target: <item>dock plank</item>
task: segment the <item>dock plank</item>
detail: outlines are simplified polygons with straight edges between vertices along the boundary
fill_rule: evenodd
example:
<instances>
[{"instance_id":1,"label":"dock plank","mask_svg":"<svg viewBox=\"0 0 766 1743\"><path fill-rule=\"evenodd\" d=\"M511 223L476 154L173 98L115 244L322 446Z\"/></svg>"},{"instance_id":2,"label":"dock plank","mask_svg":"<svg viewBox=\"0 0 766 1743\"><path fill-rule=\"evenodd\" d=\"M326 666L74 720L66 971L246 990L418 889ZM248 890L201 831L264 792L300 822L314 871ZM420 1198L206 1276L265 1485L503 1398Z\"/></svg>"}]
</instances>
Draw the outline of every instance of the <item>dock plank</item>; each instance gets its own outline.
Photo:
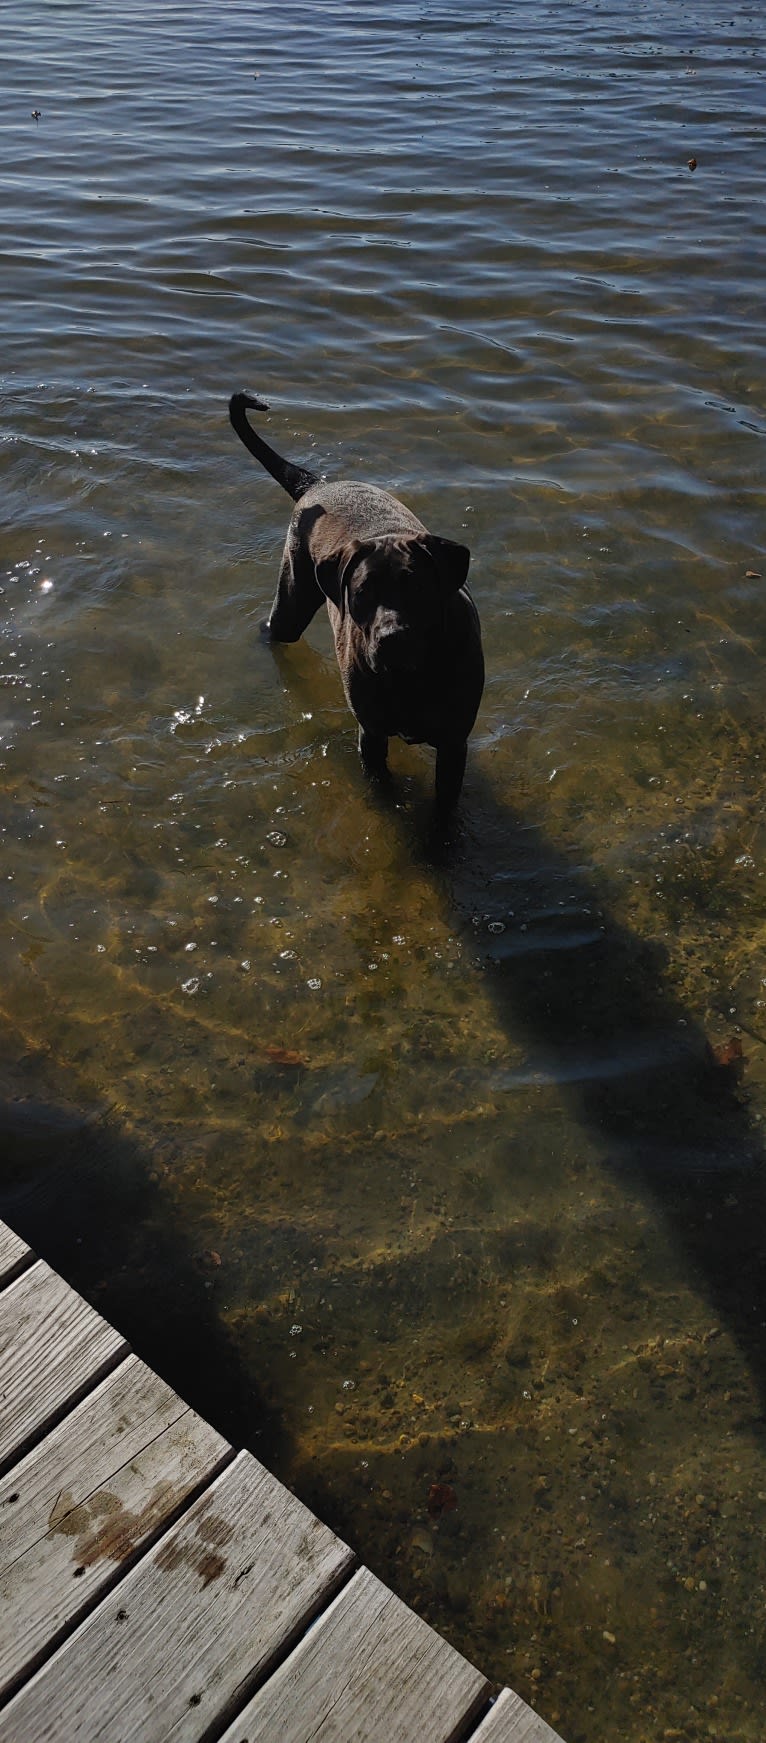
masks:
<instances>
[{"instance_id":1,"label":"dock plank","mask_svg":"<svg viewBox=\"0 0 766 1743\"><path fill-rule=\"evenodd\" d=\"M562 1739L532 1708L510 1689L504 1689L472 1738L471 1743L562 1743Z\"/></svg>"},{"instance_id":2,"label":"dock plank","mask_svg":"<svg viewBox=\"0 0 766 1743\"><path fill-rule=\"evenodd\" d=\"M559 1735L512 1690L504 1690L473 1731L489 1693L488 1680L363 1567L354 1573L354 1555L247 1452L239 1454L129 1351L126 1341L0 1221L0 1706L0 1743L206 1743L393 1743L458 1743L469 1729L472 1743L563 1743Z\"/></svg>"},{"instance_id":3,"label":"dock plank","mask_svg":"<svg viewBox=\"0 0 766 1743\"><path fill-rule=\"evenodd\" d=\"M332 1743L436 1743L451 1743L489 1695L489 1685L484 1677L366 1569L362 1567L225 1733L221 1743L226 1743Z\"/></svg>"},{"instance_id":4,"label":"dock plank","mask_svg":"<svg viewBox=\"0 0 766 1743\"><path fill-rule=\"evenodd\" d=\"M33 1256L30 1249L24 1241L2 1222L0 1222L0 1288L12 1279L23 1266L31 1261Z\"/></svg>"},{"instance_id":5,"label":"dock plank","mask_svg":"<svg viewBox=\"0 0 766 1743\"><path fill-rule=\"evenodd\" d=\"M9 1626L0 1626L0 1694L5 1694L71 1628L99 1593L113 1584L125 1562L174 1518L188 1496L216 1474L224 1460L233 1456L227 1442L192 1411L162 1380L131 1355L73 1410L56 1428L0 1481L0 1617L8 1618Z\"/></svg>"},{"instance_id":6,"label":"dock plank","mask_svg":"<svg viewBox=\"0 0 766 1743\"><path fill-rule=\"evenodd\" d=\"M129 1349L124 1339L42 1261L38 1261L0 1293L0 1467L26 1452L29 1443L64 1409L78 1400Z\"/></svg>"},{"instance_id":7,"label":"dock plank","mask_svg":"<svg viewBox=\"0 0 766 1743\"><path fill-rule=\"evenodd\" d=\"M353 1564L352 1553L248 1453L241 1453L82 1623L73 1635L11 1700L0 1716L0 1743L124 1743L200 1743L212 1727L232 1717L255 1683L326 1601Z\"/></svg>"}]
</instances>

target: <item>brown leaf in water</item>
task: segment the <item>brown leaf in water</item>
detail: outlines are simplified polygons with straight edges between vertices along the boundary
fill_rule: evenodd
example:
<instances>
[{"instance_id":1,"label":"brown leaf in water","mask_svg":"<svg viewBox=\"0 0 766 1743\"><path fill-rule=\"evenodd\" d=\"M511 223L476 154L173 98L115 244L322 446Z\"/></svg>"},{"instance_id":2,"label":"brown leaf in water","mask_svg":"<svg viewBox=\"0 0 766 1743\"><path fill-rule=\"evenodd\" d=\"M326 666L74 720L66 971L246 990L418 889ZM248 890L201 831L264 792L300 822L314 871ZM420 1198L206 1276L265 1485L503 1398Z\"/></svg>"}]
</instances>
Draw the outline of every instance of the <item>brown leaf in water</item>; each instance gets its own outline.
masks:
<instances>
[{"instance_id":1,"label":"brown leaf in water","mask_svg":"<svg viewBox=\"0 0 766 1743\"><path fill-rule=\"evenodd\" d=\"M743 1045L740 1037L734 1036L728 1040L715 1045L709 1044L709 1050L713 1064L719 1069L728 1070L739 1065L744 1059Z\"/></svg>"},{"instance_id":2,"label":"brown leaf in water","mask_svg":"<svg viewBox=\"0 0 766 1743\"><path fill-rule=\"evenodd\" d=\"M305 1066L307 1062L305 1056L294 1050L275 1044L268 1044L265 1050L268 1057L274 1064L296 1068Z\"/></svg>"},{"instance_id":3,"label":"brown leaf in water","mask_svg":"<svg viewBox=\"0 0 766 1743\"><path fill-rule=\"evenodd\" d=\"M750 569L745 572L745 578L750 579L762 579L762 572Z\"/></svg>"},{"instance_id":4,"label":"brown leaf in water","mask_svg":"<svg viewBox=\"0 0 766 1743\"><path fill-rule=\"evenodd\" d=\"M697 166L697 159L693 157L688 160L688 168L692 171L696 170Z\"/></svg>"},{"instance_id":5,"label":"brown leaf in water","mask_svg":"<svg viewBox=\"0 0 766 1743\"><path fill-rule=\"evenodd\" d=\"M222 1264L222 1259L220 1253L214 1249L203 1249L197 1256L197 1261L199 1265L205 1269L212 1269L219 1268Z\"/></svg>"},{"instance_id":6,"label":"brown leaf in water","mask_svg":"<svg viewBox=\"0 0 766 1743\"><path fill-rule=\"evenodd\" d=\"M427 1505L427 1510L430 1517L438 1519L445 1513L457 1509L457 1497L454 1489L449 1483L432 1483L429 1489Z\"/></svg>"}]
</instances>

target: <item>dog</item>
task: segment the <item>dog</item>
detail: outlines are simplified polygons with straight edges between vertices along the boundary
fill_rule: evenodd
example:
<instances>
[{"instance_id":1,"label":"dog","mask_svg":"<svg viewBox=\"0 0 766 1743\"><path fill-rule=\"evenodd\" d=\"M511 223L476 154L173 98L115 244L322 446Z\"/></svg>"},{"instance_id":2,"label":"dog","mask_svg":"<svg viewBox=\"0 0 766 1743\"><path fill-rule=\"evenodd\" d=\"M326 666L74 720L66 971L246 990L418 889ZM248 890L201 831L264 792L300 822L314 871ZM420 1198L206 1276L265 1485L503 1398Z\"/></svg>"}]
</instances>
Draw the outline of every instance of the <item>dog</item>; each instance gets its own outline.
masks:
<instances>
[{"instance_id":1,"label":"dog","mask_svg":"<svg viewBox=\"0 0 766 1743\"><path fill-rule=\"evenodd\" d=\"M437 817L445 819L458 801L465 769L468 736L475 722L483 690L484 667L479 615L466 583L471 553L462 544L433 535L401 501L377 486L350 481L324 482L315 474L280 457L252 428L246 410L268 410L266 403L246 393L234 393L229 404L230 423L244 444L296 503L289 526L273 606L261 630L271 641L293 642L299 639L322 604L326 603L346 698L359 726L359 752L367 773L386 779L389 737L399 736L409 743L427 743L436 749L435 806Z\"/></svg>"}]
</instances>

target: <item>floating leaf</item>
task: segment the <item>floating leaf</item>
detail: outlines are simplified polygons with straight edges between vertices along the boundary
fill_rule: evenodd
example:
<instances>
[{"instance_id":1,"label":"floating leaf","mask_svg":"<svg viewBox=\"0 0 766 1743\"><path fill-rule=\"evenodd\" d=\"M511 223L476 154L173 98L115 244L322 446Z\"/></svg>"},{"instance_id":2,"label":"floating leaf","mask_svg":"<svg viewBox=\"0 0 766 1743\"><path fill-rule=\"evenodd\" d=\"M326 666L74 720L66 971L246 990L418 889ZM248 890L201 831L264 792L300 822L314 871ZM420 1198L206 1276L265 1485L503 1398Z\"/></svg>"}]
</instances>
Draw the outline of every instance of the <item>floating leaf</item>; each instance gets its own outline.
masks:
<instances>
[{"instance_id":1,"label":"floating leaf","mask_svg":"<svg viewBox=\"0 0 766 1743\"><path fill-rule=\"evenodd\" d=\"M275 1044L268 1044L265 1050L268 1057L273 1064L289 1067L296 1068L305 1066L307 1062L304 1055L294 1050Z\"/></svg>"},{"instance_id":2,"label":"floating leaf","mask_svg":"<svg viewBox=\"0 0 766 1743\"><path fill-rule=\"evenodd\" d=\"M428 1496L427 1510L430 1517L439 1518L445 1513L457 1509L457 1497L454 1489L449 1483L431 1483Z\"/></svg>"},{"instance_id":3,"label":"floating leaf","mask_svg":"<svg viewBox=\"0 0 766 1743\"><path fill-rule=\"evenodd\" d=\"M728 1070L740 1064L744 1058L742 1041L739 1036L733 1036L729 1040L709 1047L714 1064L720 1069Z\"/></svg>"}]
</instances>

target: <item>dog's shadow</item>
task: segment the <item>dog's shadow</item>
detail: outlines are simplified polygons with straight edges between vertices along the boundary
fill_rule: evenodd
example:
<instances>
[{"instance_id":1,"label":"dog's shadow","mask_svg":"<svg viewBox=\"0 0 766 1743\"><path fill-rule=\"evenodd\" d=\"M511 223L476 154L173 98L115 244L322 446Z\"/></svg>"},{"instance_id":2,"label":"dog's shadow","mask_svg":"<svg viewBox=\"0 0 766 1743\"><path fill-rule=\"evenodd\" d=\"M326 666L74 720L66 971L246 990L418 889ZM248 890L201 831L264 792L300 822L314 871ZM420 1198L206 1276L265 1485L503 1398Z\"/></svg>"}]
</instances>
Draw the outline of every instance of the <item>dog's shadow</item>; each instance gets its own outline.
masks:
<instances>
[{"instance_id":1,"label":"dog's shadow","mask_svg":"<svg viewBox=\"0 0 766 1743\"><path fill-rule=\"evenodd\" d=\"M719 1063L700 1024L672 992L663 952L615 921L604 908L603 895L539 828L505 802L473 753L459 811L448 831L432 825L430 761L409 752L405 779L395 772L388 784L367 785L368 799L400 834L408 854L429 867L448 922L476 941L475 920L480 915L488 948L485 988L510 1038L523 1040L543 1080L565 1085L569 1103L611 1173L634 1183L660 1213L696 1287L705 1293L714 1316L733 1334L766 1402L766 1156L759 1126L747 1105L737 1063ZM340 706L332 664L304 645L299 665L278 652L286 687L305 706Z\"/></svg>"},{"instance_id":2,"label":"dog's shadow","mask_svg":"<svg viewBox=\"0 0 766 1743\"><path fill-rule=\"evenodd\" d=\"M566 1083L569 1100L611 1173L633 1181L659 1210L696 1287L706 1293L714 1316L733 1334L766 1403L766 1160L761 1131L745 1100L737 1061L720 1063L701 1027L672 991L663 949L636 936L605 912L602 894L551 843L542 830L509 811L480 770L474 770L466 795L466 831L444 858L439 872L446 900L463 922L478 911L497 932L489 935L494 949L486 981L499 1014L513 1034L523 1033L542 1072ZM481 818L480 836L470 826L473 809Z\"/></svg>"}]
</instances>

